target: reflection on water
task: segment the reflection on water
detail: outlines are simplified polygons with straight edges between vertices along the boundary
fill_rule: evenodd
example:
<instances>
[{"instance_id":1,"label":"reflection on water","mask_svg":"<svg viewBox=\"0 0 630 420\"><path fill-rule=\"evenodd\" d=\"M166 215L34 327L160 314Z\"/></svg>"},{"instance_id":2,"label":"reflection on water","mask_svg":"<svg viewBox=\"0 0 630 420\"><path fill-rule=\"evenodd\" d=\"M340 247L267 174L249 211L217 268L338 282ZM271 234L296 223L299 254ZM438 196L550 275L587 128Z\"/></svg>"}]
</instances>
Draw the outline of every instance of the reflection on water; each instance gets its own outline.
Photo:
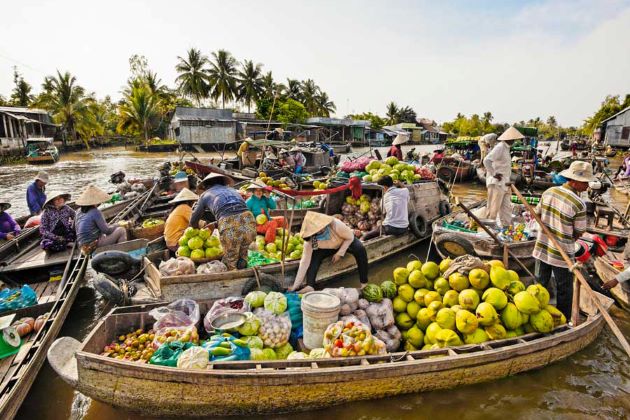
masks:
<instances>
[{"instance_id":1,"label":"reflection on water","mask_svg":"<svg viewBox=\"0 0 630 420\"><path fill-rule=\"evenodd\" d=\"M484 384L463 387L450 390L408 395L373 401L358 402L328 409L302 413L298 416L305 419L340 418L382 419L455 418L466 419L510 417L521 418L550 418L554 417L577 418L630 418L630 363L612 334L606 329L594 344L569 359L539 370ZM64 185L76 194L90 182L105 188L110 187L108 175L121 169L131 177L155 176L158 165L166 159L177 160L173 154L147 155L117 149L65 155L57 165L47 168L51 175L51 190ZM56 376L47 363L40 372L17 418L65 419L70 418L97 420L117 418L136 419L140 417L89 399L77 393ZM85 287L81 291L59 336L71 336L81 340L109 308L91 288ZM38 168L20 164L2 171L0 178L3 198L8 196L16 209L15 215L25 213L25 205L21 205L27 183L33 178ZM390 278L393 268L405 264L410 254L424 260L429 254L432 259L439 258L428 240L413 249L390 258L383 263L370 268L370 282L379 283ZM455 186L453 194L472 201L485 197L485 186L473 183ZM630 337L630 315L616 308L612 314L626 337ZM359 286L358 276L354 275L334 282L331 286ZM626 201L625 195L613 195L613 201L621 203ZM294 418L294 416L272 416L276 419ZM421 146L430 152L434 146ZM387 148L381 148L383 157Z\"/></svg>"}]
</instances>

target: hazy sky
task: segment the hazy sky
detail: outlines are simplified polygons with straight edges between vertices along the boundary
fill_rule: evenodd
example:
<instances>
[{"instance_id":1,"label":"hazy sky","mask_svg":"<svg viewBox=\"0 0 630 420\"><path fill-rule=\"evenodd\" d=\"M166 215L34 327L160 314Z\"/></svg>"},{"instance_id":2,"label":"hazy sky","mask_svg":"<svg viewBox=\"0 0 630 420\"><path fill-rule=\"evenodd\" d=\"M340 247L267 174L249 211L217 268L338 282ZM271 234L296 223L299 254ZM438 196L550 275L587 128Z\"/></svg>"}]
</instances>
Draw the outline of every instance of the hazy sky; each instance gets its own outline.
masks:
<instances>
[{"instance_id":1,"label":"hazy sky","mask_svg":"<svg viewBox=\"0 0 630 420\"><path fill-rule=\"evenodd\" d=\"M193 46L208 54L223 47L240 59L251 59L264 64L264 70L272 70L276 79L311 78L328 93L337 106L337 115L367 111L383 114L389 101L412 106L418 114L441 121L452 119L458 111L467 114L492 111L496 121L511 121L554 115L562 125L577 125L595 110L605 95L630 93L630 0L446 1L291 1L269 0L247 1L228 0L218 1L117 1L24 0L3 2L0 20L0 95L10 96L14 65L39 92L42 78L58 69L70 71L87 90L117 98L129 74L128 58L134 53L146 55L150 66L171 87L174 83L177 57Z\"/></svg>"}]
</instances>

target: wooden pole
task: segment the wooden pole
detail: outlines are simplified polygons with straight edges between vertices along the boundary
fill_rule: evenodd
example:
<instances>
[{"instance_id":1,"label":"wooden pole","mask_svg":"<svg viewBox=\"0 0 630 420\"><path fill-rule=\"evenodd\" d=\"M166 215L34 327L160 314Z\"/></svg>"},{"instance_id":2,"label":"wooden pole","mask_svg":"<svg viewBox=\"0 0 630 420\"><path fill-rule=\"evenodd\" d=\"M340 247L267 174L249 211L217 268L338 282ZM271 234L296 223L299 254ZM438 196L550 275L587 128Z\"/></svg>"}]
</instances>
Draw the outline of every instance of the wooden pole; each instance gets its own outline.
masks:
<instances>
[{"instance_id":1,"label":"wooden pole","mask_svg":"<svg viewBox=\"0 0 630 420\"><path fill-rule=\"evenodd\" d=\"M603 306L601 302L591 288L581 271L574 270L575 277L579 282L586 292L587 296L591 299L602 315L628 355L630 358L630 345L608 312ZM556 249L558 249L566 263L571 267L575 264L568 256L565 251L558 243L556 239L543 222L540 217L527 202L517 188L513 185L511 185L512 190L517 196L536 220L543 231L547 236ZM580 289L576 287L575 293L579 298ZM575 312L573 312L571 317L576 317Z\"/></svg>"},{"instance_id":2,"label":"wooden pole","mask_svg":"<svg viewBox=\"0 0 630 420\"><path fill-rule=\"evenodd\" d=\"M482 229L501 247L503 247L504 252L506 251L519 265L523 270L527 272L530 276L535 277L534 275L517 256L515 256L508 246L504 245L502 241L488 228L478 219L476 215L461 202L458 197L455 197L456 204L460 206Z\"/></svg>"}]
</instances>

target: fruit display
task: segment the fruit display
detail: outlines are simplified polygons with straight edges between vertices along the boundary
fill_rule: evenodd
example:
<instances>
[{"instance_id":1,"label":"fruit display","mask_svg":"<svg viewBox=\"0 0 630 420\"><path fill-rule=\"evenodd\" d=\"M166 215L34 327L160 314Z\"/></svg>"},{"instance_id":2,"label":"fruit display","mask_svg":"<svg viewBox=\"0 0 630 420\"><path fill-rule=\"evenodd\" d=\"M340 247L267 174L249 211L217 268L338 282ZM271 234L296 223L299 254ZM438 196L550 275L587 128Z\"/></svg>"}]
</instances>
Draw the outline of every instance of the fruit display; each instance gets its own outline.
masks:
<instances>
[{"instance_id":1,"label":"fruit display","mask_svg":"<svg viewBox=\"0 0 630 420\"><path fill-rule=\"evenodd\" d=\"M142 222L142 228L150 228L162 225L166 222L163 219L149 218Z\"/></svg>"},{"instance_id":2,"label":"fruit display","mask_svg":"<svg viewBox=\"0 0 630 420\"><path fill-rule=\"evenodd\" d=\"M256 240L256 248L263 256L272 260L278 261L282 260L283 239L286 234L288 238L284 240L285 259L300 259L302 256L304 240L301 238L299 234L292 234L287 230L283 228L278 228L276 234L276 238L274 242L266 243L265 237L261 235L257 235Z\"/></svg>"},{"instance_id":3,"label":"fruit display","mask_svg":"<svg viewBox=\"0 0 630 420\"><path fill-rule=\"evenodd\" d=\"M525 241L530 239L529 235L525 228L525 224L519 223L514 226L511 225L507 227L500 230L497 236L504 242L512 242Z\"/></svg>"},{"instance_id":4,"label":"fruit display","mask_svg":"<svg viewBox=\"0 0 630 420\"><path fill-rule=\"evenodd\" d=\"M315 191L322 191L328 189L330 184L329 185L329 181L319 181L315 180L317 181L313 181L313 186Z\"/></svg>"},{"instance_id":5,"label":"fruit display","mask_svg":"<svg viewBox=\"0 0 630 420\"><path fill-rule=\"evenodd\" d=\"M162 343L178 341L184 343L190 342L194 344L199 344L199 336L197 330L194 326L189 327L168 327L162 328L152 333L154 337L152 341L154 349L158 349Z\"/></svg>"},{"instance_id":6,"label":"fruit display","mask_svg":"<svg viewBox=\"0 0 630 420\"><path fill-rule=\"evenodd\" d=\"M124 334L119 335L116 340L105 346L101 355L104 356L119 359L146 363L151 358L157 347L152 345L155 338L155 332L151 329L145 331L143 328Z\"/></svg>"},{"instance_id":7,"label":"fruit display","mask_svg":"<svg viewBox=\"0 0 630 420\"><path fill-rule=\"evenodd\" d=\"M405 267L398 267L393 272L393 281L397 286L397 293L393 300L396 326L401 329L405 350L429 349L468 344L478 344L486 341L516 337L529 332L550 333L554 328L566 323L566 318L558 309L549 304L549 292L542 286L537 284L527 287L521 282L517 273L511 270L506 270L500 261L489 261L481 268L474 268L466 274L458 271L451 273L449 269L452 262L449 258L439 263L412 261ZM392 285L383 283L380 287L389 289Z\"/></svg>"},{"instance_id":8,"label":"fruit display","mask_svg":"<svg viewBox=\"0 0 630 420\"><path fill-rule=\"evenodd\" d=\"M197 229L190 227L185 230L179 241L179 246L177 250L177 255L181 257L187 257L196 262L201 262L212 258L212 260L221 258L223 254L223 249L218 235L212 234L208 229Z\"/></svg>"},{"instance_id":9,"label":"fruit display","mask_svg":"<svg viewBox=\"0 0 630 420\"><path fill-rule=\"evenodd\" d=\"M389 176L395 181L400 181L408 184L412 184L417 181L424 180L431 180L435 178L433 172L428 168L420 166L399 162L396 157L389 157L384 161L372 160L365 168L368 174L363 177L363 181L368 183L373 182L377 182L382 176Z\"/></svg>"},{"instance_id":10,"label":"fruit display","mask_svg":"<svg viewBox=\"0 0 630 420\"><path fill-rule=\"evenodd\" d=\"M325 351L333 357L346 357L385 354L386 352L385 343L379 339L373 336L369 328L360 322L349 322L339 321L328 326L324 334L324 338L323 342Z\"/></svg>"},{"instance_id":11,"label":"fruit display","mask_svg":"<svg viewBox=\"0 0 630 420\"><path fill-rule=\"evenodd\" d=\"M265 172L259 172L258 176L256 179L257 183L262 183L268 186L275 187L281 189L290 189L295 187L295 184L289 178L285 177L275 180L267 175Z\"/></svg>"},{"instance_id":12,"label":"fruit display","mask_svg":"<svg viewBox=\"0 0 630 420\"><path fill-rule=\"evenodd\" d=\"M340 169L341 171L349 174L355 172L365 171L368 164L375 160L373 157L362 156L354 160L347 160L342 163Z\"/></svg>"},{"instance_id":13,"label":"fruit display","mask_svg":"<svg viewBox=\"0 0 630 420\"><path fill-rule=\"evenodd\" d=\"M345 202L342 206L340 214L333 216L345 223L352 228L366 232L374 229L378 227L382 221L381 197L371 197L366 194L362 194L359 199L354 199L350 194L345 198Z\"/></svg>"}]
</instances>

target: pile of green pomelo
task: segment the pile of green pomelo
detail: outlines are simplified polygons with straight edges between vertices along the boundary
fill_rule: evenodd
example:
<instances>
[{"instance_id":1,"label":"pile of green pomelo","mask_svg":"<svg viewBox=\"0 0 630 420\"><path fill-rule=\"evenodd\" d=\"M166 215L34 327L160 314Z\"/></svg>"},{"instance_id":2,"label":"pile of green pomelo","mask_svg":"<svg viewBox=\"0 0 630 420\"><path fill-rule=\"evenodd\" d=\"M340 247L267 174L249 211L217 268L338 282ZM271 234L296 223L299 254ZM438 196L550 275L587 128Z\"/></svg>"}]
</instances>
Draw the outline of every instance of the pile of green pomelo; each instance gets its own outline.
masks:
<instances>
[{"instance_id":1,"label":"pile of green pomelo","mask_svg":"<svg viewBox=\"0 0 630 420\"><path fill-rule=\"evenodd\" d=\"M405 350L431 349L468 344L478 344L486 341L510 338L533 332L548 333L566 322L565 316L554 306L549 305L549 292L537 283L526 288L515 271L505 269L502 262L495 260L487 262L483 268L471 269L467 276L456 271L447 278L443 277L452 261L444 258L439 264L432 262L421 263L417 260L409 262L406 267L398 267L393 272L393 281L387 280L380 285L370 284L362 292L366 299L373 301L386 297L392 299L396 323L402 332Z\"/></svg>"},{"instance_id":2,"label":"pile of green pomelo","mask_svg":"<svg viewBox=\"0 0 630 420\"><path fill-rule=\"evenodd\" d=\"M177 250L177 255L179 256L188 257L195 261L210 259L217 259L223 255L223 250L218 236L212 235L210 231L206 229L197 229L190 227L185 230L185 231L179 241L179 246Z\"/></svg>"}]
</instances>

